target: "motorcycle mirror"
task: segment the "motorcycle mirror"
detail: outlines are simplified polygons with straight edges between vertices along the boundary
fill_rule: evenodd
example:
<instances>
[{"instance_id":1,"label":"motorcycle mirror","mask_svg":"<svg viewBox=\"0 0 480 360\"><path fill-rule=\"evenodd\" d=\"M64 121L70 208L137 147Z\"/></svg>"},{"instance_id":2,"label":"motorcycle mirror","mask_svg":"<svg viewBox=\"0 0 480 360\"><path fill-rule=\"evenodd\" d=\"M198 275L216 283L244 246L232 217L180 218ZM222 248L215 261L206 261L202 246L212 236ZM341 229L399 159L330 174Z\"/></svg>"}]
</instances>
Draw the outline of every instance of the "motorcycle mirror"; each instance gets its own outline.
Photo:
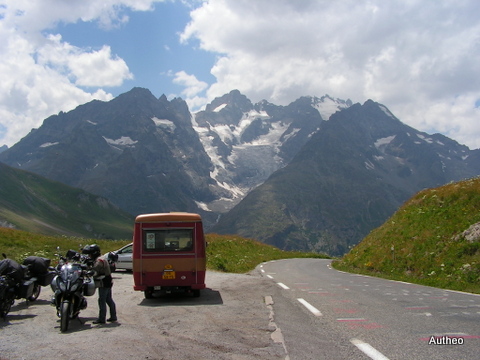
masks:
<instances>
[{"instance_id":1,"label":"motorcycle mirror","mask_svg":"<svg viewBox=\"0 0 480 360\"><path fill-rule=\"evenodd\" d=\"M6 260L7 257L5 253L2 253L2 255Z\"/></svg>"}]
</instances>

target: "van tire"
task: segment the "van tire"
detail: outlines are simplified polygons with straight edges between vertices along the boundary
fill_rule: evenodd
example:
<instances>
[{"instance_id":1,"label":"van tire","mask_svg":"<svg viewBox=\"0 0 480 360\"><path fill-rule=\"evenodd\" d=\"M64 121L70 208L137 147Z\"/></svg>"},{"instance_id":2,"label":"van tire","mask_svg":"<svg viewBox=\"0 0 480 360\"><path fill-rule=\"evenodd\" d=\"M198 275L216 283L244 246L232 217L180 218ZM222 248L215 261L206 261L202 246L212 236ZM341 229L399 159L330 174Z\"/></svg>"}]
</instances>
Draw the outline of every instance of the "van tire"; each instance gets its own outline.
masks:
<instances>
[{"instance_id":1,"label":"van tire","mask_svg":"<svg viewBox=\"0 0 480 360\"><path fill-rule=\"evenodd\" d=\"M152 299L153 297L153 291L150 289L148 289L144 291L144 295L145 299Z\"/></svg>"}]
</instances>

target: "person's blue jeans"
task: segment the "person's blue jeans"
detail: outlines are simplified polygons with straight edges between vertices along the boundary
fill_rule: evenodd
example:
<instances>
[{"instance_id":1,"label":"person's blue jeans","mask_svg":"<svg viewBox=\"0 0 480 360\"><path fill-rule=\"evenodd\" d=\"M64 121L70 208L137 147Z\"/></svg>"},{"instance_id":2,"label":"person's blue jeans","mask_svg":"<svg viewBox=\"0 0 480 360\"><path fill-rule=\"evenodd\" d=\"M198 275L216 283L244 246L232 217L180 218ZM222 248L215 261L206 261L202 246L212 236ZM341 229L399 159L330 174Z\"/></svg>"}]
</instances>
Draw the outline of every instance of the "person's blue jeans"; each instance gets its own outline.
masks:
<instances>
[{"instance_id":1,"label":"person's blue jeans","mask_svg":"<svg viewBox=\"0 0 480 360\"><path fill-rule=\"evenodd\" d=\"M98 299L99 311L99 316L98 320L105 323L107 310L107 304L110 311L110 317L113 321L117 319L116 309L116 305L112 298L112 288L100 287L98 289L99 295Z\"/></svg>"}]
</instances>

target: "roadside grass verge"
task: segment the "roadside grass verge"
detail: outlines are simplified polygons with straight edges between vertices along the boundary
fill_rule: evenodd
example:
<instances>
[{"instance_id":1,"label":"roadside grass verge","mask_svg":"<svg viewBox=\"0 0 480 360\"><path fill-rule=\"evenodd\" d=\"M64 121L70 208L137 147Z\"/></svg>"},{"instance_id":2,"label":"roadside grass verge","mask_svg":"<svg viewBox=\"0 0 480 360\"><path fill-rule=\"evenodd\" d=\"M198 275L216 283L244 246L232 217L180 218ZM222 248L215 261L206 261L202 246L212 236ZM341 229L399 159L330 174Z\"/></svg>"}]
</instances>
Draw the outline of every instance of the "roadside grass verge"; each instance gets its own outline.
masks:
<instances>
[{"instance_id":1,"label":"roadside grass verge","mask_svg":"<svg viewBox=\"0 0 480 360\"><path fill-rule=\"evenodd\" d=\"M60 252L63 256L68 249L79 250L85 245L95 243L99 245L103 253L116 250L132 241L130 240L111 240L89 239L77 237L59 236L52 236L44 235L13 229L0 227L0 253L4 253L10 258L20 263L28 256L39 256L51 259L53 265L56 261L57 246L60 248Z\"/></svg>"},{"instance_id":2,"label":"roadside grass verge","mask_svg":"<svg viewBox=\"0 0 480 360\"><path fill-rule=\"evenodd\" d=\"M339 261L333 261L333 267L340 270L448 289L476 293L480 293L480 236L468 236L466 230L474 233L475 225L480 227L480 178L475 178L432 189L423 190L409 200L388 220L381 226L374 230Z\"/></svg>"},{"instance_id":3,"label":"roadside grass verge","mask_svg":"<svg viewBox=\"0 0 480 360\"><path fill-rule=\"evenodd\" d=\"M275 247L261 243L257 241L236 236L228 235L206 234L207 248L207 269L216 271L238 273L245 273L252 270L260 263L273 260L292 258L329 258L324 254L284 251ZM22 263L25 257L33 255L52 259L52 264L56 264L57 245L60 249L60 253L65 254L68 249L78 250L88 244L98 244L104 253L118 249L125 245L129 244L132 240L105 240L60 236L47 236L23 231L0 227L0 253L4 253L10 258Z\"/></svg>"},{"instance_id":4,"label":"roadside grass verge","mask_svg":"<svg viewBox=\"0 0 480 360\"><path fill-rule=\"evenodd\" d=\"M207 268L211 270L234 273L245 273L251 271L260 263L274 260L294 258L331 258L324 254L300 252L294 251L284 251L278 248L250 239L243 238L238 236L230 235L206 234L208 244L207 249Z\"/></svg>"}]
</instances>

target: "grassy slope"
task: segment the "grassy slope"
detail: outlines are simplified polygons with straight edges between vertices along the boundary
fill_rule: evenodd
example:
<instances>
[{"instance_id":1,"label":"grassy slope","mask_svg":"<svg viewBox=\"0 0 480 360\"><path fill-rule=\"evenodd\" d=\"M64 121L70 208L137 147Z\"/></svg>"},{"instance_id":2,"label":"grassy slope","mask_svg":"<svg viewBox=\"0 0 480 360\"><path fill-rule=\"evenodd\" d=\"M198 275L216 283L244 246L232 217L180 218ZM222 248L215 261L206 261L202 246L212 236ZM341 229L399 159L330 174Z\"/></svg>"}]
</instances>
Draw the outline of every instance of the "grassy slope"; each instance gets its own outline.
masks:
<instances>
[{"instance_id":1,"label":"grassy slope","mask_svg":"<svg viewBox=\"0 0 480 360\"><path fill-rule=\"evenodd\" d=\"M207 234L206 239L208 243L207 250L207 268L225 272L244 273L254 269L259 264L263 262L274 260L292 258L330 258L323 254L299 252L295 251L283 251L276 247L253 240L244 238L237 236L227 235Z\"/></svg>"},{"instance_id":2,"label":"grassy slope","mask_svg":"<svg viewBox=\"0 0 480 360\"><path fill-rule=\"evenodd\" d=\"M21 263L27 256L33 255L40 256L52 259L52 261L56 259L55 255L57 252L57 245L63 255L69 249L77 250L85 245L95 243L101 247L102 252L106 252L116 250L132 241L130 240L123 240L115 241L111 240L89 239L76 237L58 236L52 236L37 234L19 230L4 228L0 227L0 252L5 253L8 257Z\"/></svg>"},{"instance_id":3,"label":"grassy slope","mask_svg":"<svg viewBox=\"0 0 480 360\"><path fill-rule=\"evenodd\" d=\"M480 177L419 192L408 201L387 221L381 226L373 231L359 244L334 265L338 269L450 289L480 293L480 241L469 242L462 236L456 237L474 224L480 221Z\"/></svg>"},{"instance_id":4,"label":"grassy slope","mask_svg":"<svg viewBox=\"0 0 480 360\"><path fill-rule=\"evenodd\" d=\"M252 240L241 238L237 236L227 236L211 234L206 235L208 244L207 251L207 267L211 270L216 270L226 272L244 273L253 269L261 262L279 259L298 257L313 257L320 258L327 257L318 254L283 251L277 248ZM96 243L101 247L103 253L116 250L130 242L130 240L118 241L91 239L84 239L72 237L58 237L34 234L28 232L4 228L0 228L0 252L6 253L8 257L20 262L29 255L35 255L49 258L55 260L56 247L60 246L62 254L69 249L77 250L82 246L87 244Z\"/></svg>"},{"instance_id":5,"label":"grassy slope","mask_svg":"<svg viewBox=\"0 0 480 360\"><path fill-rule=\"evenodd\" d=\"M73 188L28 172L12 168L0 163L0 221L5 221L15 225L18 229L50 235L60 234L96 238L130 239L132 234L132 225L134 217L114 207L104 199L79 189Z\"/></svg>"}]
</instances>

